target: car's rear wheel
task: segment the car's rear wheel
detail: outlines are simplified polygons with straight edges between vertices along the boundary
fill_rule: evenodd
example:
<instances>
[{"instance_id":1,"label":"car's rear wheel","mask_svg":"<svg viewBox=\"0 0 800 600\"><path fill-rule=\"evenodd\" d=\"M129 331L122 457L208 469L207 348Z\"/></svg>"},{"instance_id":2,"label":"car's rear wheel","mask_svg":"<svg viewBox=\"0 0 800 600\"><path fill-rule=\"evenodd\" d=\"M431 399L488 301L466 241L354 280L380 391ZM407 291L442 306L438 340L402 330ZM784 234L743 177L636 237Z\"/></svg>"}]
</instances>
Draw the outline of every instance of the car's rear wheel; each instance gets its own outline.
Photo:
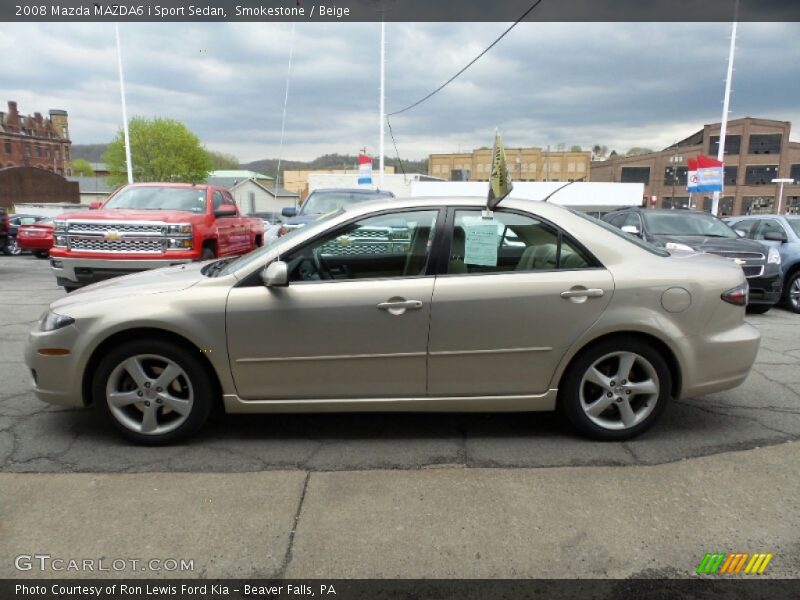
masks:
<instances>
[{"instance_id":1,"label":"car's rear wheel","mask_svg":"<svg viewBox=\"0 0 800 600\"><path fill-rule=\"evenodd\" d=\"M573 425L586 436L601 440L625 440L639 435L654 425L663 413L671 394L671 374L664 357L648 343L635 339L612 338L601 342L585 350L574 360L563 377L559 399L559 407Z\"/></svg>"},{"instance_id":2,"label":"car's rear wheel","mask_svg":"<svg viewBox=\"0 0 800 600\"><path fill-rule=\"evenodd\" d=\"M7 236L6 244L3 250L6 255L15 256L21 254L21 248L18 243L16 236Z\"/></svg>"},{"instance_id":3,"label":"car's rear wheel","mask_svg":"<svg viewBox=\"0 0 800 600\"><path fill-rule=\"evenodd\" d=\"M99 364L93 382L92 389L94 402L124 436L140 444L155 445L170 443L196 432L206 420L212 407L215 386L199 360L184 348L173 343L160 340L140 340L126 343L111 351Z\"/></svg>"},{"instance_id":4,"label":"car's rear wheel","mask_svg":"<svg viewBox=\"0 0 800 600\"><path fill-rule=\"evenodd\" d=\"M786 284L786 305L792 312L800 314L800 271L797 271L791 276Z\"/></svg>"}]
</instances>

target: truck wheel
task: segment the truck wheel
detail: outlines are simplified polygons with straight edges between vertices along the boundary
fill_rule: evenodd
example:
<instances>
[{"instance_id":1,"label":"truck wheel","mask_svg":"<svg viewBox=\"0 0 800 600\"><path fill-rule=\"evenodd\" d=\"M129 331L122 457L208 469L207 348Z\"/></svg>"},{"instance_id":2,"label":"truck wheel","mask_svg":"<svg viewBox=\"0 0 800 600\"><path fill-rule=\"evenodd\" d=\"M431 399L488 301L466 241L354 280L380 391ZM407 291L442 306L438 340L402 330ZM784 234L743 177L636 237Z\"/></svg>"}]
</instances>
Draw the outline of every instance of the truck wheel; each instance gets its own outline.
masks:
<instances>
[{"instance_id":1,"label":"truck wheel","mask_svg":"<svg viewBox=\"0 0 800 600\"><path fill-rule=\"evenodd\" d=\"M671 375L667 364L662 355L649 344L639 340L612 338L592 346L577 357L566 371L560 386L559 409L580 432L597 440L620 441L632 438L650 428L660 418L671 395Z\"/></svg>"},{"instance_id":2,"label":"truck wheel","mask_svg":"<svg viewBox=\"0 0 800 600\"><path fill-rule=\"evenodd\" d=\"M110 352L99 364L92 383L93 399L98 408L125 438L144 445L160 445L170 443L196 432L205 422L212 408L214 383L197 357L182 347L167 341L152 339L126 342Z\"/></svg>"},{"instance_id":3,"label":"truck wheel","mask_svg":"<svg viewBox=\"0 0 800 600\"><path fill-rule=\"evenodd\" d=\"M203 261L211 260L216 258L213 248L207 247L206 246L203 250L202 255L200 260Z\"/></svg>"},{"instance_id":4,"label":"truck wheel","mask_svg":"<svg viewBox=\"0 0 800 600\"><path fill-rule=\"evenodd\" d=\"M34 253L36 257L37 258L41 259L45 259L49 258L49 251L38 251Z\"/></svg>"},{"instance_id":5,"label":"truck wheel","mask_svg":"<svg viewBox=\"0 0 800 600\"><path fill-rule=\"evenodd\" d=\"M7 238L5 248L4 246L3 251L6 255L13 256L17 256L21 254L21 249L18 243L16 236L8 236Z\"/></svg>"}]
</instances>

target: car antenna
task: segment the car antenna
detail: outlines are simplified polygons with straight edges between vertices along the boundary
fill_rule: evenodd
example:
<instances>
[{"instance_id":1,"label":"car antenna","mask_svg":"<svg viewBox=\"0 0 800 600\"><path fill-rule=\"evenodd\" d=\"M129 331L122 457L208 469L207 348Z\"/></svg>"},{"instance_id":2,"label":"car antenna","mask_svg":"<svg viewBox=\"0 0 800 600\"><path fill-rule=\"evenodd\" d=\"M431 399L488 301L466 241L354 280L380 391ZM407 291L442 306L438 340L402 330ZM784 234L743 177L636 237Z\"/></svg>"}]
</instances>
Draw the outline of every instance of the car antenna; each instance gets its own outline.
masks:
<instances>
[{"instance_id":1,"label":"car antenna","mask_svg":"<svg viewBox=\"0 0 800 600\"><path fill-rule=\"evenodd\" d=\"M545 197L540 201L546 202L553 196L557 193L574 183L581 182L585 179L585 176L579 179L567 182L567 183L559 187Z\"/></svg>"}]
</instances>

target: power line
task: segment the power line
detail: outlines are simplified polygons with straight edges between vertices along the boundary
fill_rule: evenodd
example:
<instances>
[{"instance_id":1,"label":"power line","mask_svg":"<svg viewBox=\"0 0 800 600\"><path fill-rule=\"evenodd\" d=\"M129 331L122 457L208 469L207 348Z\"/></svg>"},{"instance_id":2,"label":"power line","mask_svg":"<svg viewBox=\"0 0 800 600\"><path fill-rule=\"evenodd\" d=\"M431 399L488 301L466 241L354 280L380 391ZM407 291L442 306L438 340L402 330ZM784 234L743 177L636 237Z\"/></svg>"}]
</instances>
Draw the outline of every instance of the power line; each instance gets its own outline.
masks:
<instances>
[{"instance_id":1,"label":"power line","mask_svg":"<svg viewBox=\"0 0 800 600\"><path fill-rule=\"evenodd\" d=\"M440 86L424 97L410 105L400 110L387 114L387 121L389 116L397 115L407 111L419 105L433 96L443 89L468 69L497 44L501 40L515 27L531 13L544 0L536 0L522 15L486 48L471 61L453 76Z\"/></svg>"},{"instance_id":2,"label":"power line","mask_svg":"<svg viewBox=\"0 0 800 600\"><path fill-rule=\"evenodd\" d=\"M393 132L391 124L387 115L387 119L386 119L390 134L393 144L399 165L404 178L406 177L405 169L403 165L402 159L400 157L399 152L395 138Z\"/></svg>"}]
</instances>

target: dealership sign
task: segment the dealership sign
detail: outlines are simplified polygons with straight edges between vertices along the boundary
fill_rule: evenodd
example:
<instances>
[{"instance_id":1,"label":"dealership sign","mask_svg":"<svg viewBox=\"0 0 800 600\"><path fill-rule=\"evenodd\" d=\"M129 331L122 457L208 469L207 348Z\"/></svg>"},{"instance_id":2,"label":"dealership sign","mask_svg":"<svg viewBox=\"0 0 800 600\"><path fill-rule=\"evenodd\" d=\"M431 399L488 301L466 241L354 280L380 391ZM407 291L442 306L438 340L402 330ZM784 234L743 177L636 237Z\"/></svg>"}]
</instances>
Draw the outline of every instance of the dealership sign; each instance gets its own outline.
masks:
<instances>
[{"instance_id":1,"label":"dealership sign","mask_svg":"<svg viewBox=\"0 0 800 600\"><path fill-rule=\"evenodd\" d=\"M688 161L687 182L687 191L692 192L721 192L723 189L723 178L724 170L722 162L703 155L698 155L696 159Z\"/></svg>"},{"instance_id":2,"label":"dealership sign","mask_svg":"<svg viewBox=\"0 0 800 600\"><path fill-rule=\"evenodd\" d=\"M358 185L372 185L372 168L373 162L371 157L361 152L358 157Z\"/></svg>"}]
</instances>

